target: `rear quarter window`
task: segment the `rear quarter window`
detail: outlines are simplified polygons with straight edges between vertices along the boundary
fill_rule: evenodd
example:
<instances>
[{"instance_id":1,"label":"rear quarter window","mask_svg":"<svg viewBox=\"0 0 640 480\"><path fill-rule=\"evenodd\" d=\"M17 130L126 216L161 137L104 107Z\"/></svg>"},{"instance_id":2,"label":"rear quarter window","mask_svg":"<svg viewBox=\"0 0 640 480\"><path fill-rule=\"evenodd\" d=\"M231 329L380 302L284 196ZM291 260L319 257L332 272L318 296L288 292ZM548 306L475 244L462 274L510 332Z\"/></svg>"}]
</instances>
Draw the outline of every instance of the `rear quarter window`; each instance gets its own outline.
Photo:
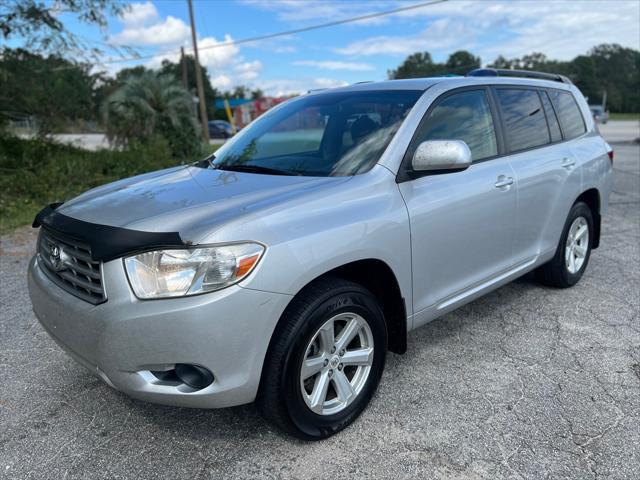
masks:
<instances>
[{"instance_id":1,"label":"rear quarter window","mask_svg":"<svg viewBox=\"0 0 640 480\"><path fill-rule=\"evenodd\" d=\"M566 139L576 138L586 132L586 128L582 114L574 97L570 92L555 90L550 90L549 95L554 105L556 111Z\"/></svg>"}]
</instances>

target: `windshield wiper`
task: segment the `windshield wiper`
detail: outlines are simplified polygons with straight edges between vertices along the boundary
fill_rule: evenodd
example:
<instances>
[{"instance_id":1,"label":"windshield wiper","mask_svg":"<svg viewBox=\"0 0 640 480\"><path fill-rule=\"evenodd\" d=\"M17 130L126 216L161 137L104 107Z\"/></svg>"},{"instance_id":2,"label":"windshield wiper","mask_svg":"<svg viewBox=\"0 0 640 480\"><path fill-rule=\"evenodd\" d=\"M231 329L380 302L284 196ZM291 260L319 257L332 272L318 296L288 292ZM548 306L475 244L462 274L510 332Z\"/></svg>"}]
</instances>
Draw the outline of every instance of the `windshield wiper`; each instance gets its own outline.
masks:
<instances>
[{"instance_id":1,"label":"windshield wiper","mask_svg":"<svg viewBox=\"0 0 640 480\"><path fill-rule=\"evenodd\" d=\"M191 164L192 166L202 168L216 168L213 162L215 160L215 156L214 155L210 155L210 156L195 162Z\"/></svg>"},{"instance_id":2,"label":"windshield wiper","mask_svg":"<svg viewBox=\"0 0 640 480\"><path fill-rule=\"evenodd\" d=\"M276 175L285 175L289 176L296 175L296 173L262 166L256 165L251 165L238 164L234 165L219 165L215 166L216 169L228 171L234 171L250 173L256 173Z\"/></svg>"}]
</instances>

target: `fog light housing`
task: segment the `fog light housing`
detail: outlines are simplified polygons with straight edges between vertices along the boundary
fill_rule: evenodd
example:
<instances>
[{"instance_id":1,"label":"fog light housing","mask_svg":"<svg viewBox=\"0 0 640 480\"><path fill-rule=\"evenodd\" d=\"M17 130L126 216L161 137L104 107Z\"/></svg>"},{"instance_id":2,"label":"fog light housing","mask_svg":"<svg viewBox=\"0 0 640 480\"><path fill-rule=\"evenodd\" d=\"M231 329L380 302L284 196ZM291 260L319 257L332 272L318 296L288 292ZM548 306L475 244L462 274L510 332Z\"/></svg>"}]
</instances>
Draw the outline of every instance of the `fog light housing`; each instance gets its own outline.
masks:
<instances>
[{"instance_id":1,"label":"fog light housing","mask_svg":"<svg viewBox=\"0 0 640 480\"><path fill-rule=\"evenodd\" d=\"M212 373L207 369L198 365L188 364L175 364L175 375L181 382L194 389L199 390L205 388L213 383L214 377Z\"/></svg>"}]
</instances>

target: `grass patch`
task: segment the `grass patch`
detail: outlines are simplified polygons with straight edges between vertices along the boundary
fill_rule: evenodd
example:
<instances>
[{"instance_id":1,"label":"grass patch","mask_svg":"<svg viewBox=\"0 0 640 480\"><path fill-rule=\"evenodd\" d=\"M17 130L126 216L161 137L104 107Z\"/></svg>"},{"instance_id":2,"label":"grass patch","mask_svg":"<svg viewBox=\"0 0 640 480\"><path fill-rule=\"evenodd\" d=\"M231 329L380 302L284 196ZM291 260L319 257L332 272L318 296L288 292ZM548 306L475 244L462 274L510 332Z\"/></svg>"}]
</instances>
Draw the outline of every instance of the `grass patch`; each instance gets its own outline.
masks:
<instances>
[{"instance_id":1,"label":"grass patch","mask_svg":"<svg viewBox=\"0 0 640 480\"><path fill-rule=\"evenodd\" d=\"M609 118L609 120L613 120L640 121L640 113L610 113Z\"/></svg>"},{"instance_id":2,"label":"grass patch","mask_svg":"<svg viewBox=\"0 0 640 480\"><path fill-rule=\"evenodd\" d=\"M46 205L56 201L65 201L91 188L119 179L184 163L172 157L166 143L159 141L150 145L137 145L122 151L105 150L95 151L87 151L72 146L32 139L28 140L10 136L0 136L0 233L7 233L19 226L31 223L36 213Z\"/></svg>"}]
</instances>

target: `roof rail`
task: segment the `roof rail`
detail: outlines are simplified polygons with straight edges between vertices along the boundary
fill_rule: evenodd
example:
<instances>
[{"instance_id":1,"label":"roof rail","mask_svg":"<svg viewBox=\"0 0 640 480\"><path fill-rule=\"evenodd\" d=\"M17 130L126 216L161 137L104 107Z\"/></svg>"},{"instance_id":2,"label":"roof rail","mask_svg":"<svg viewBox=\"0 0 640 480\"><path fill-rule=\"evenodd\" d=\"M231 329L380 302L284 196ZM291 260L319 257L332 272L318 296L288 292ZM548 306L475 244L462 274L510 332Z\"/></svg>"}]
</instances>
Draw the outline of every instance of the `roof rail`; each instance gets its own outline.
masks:
<instances>
[{"instance_id":1,"label":"roof rail","mask_svg":"<svg viewBox=\"0 0 640 480\"><path fill-rule=\"evenodd\" d=\"M514 77L538 79L555 81L569 84L573 84L566 76L558 74L524 70L501 69L487 68L479 68L469 72L466 76L487 77L485 76L498 77Z\"/></svg>"}]
</instances>

